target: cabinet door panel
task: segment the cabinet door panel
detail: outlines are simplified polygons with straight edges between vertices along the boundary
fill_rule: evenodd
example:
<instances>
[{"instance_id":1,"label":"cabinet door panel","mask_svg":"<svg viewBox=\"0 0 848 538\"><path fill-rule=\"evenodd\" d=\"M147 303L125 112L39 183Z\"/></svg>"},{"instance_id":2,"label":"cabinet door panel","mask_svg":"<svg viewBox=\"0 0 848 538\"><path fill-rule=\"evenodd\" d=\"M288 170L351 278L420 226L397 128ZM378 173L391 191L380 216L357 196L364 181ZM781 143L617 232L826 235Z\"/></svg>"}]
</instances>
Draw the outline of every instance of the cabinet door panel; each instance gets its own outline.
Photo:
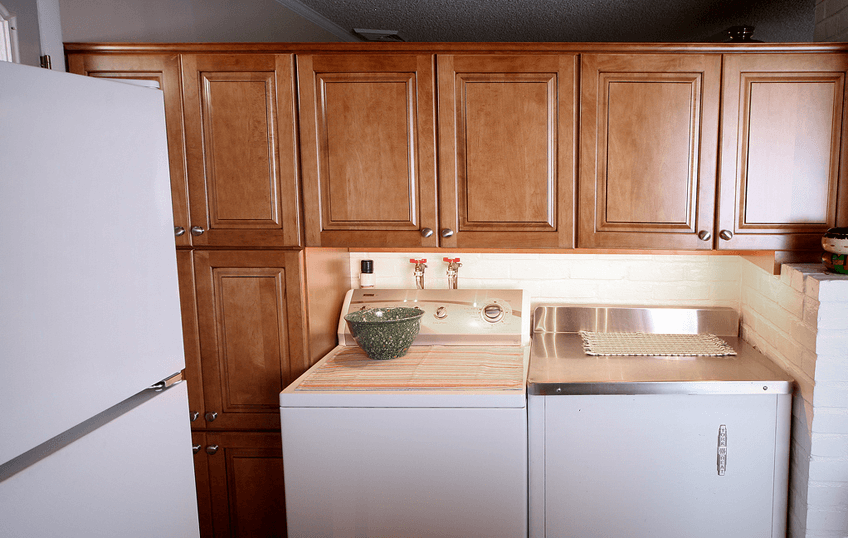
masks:
<instances>
[{"instance_id":1,"label":"cabinet door panel","mask_svg":"<svg viewBox=\"0 0 848 538\"><path fill-rule=\"evenodd\" d=\"M846 208L838 205L840 166L840 156L844 151L843 120L845 80L848 58L840 55L749 55L727 55L725 62L721 184L719 215L720 229L734 234L730 239L720 238L718 248L740 249L818 249L821 235L825 230L848 218Z\"/></svg>"},{"instance_id":2,"label":"cabinet door panel","mask_svg":"<svg viewBox=\"0 0 848 538\"><path fill-rule=\"evenodd\" d=\"M211 538L213 535L212 518L212 511L209 476L208 457L205 449L207 445L205 433L197 431L192 431L192 442L194 454L194 465L196 484L200 532L201 538Z\"/></svg>"},{"instance_id":3,"label":"cabinet door panel","mask_svg":"<svg viewBox=\"0 0 848 538\"><path fill-rule=\"evenodd\" d=\"M572 55L556 56L467 56L439 55L438 60L439 71L440 215L440 228L452 230L454 234L441 240L441 245L451 247L573 247L574 131L576 57Z\"/></svg>"},{"instance_id":4,"label":"cabinet door panel","mask_svg":"<svg viewBox=\"0 0 848 538\"><path fill-rule=\"evenodd\" d=\"M207 434L206 446L216 447L213 454L207 455L212 499L214 537L286 537L285 497L281 438L279 433L218 433L212 432Z\"/></svg>"},{"instance_id":5,"label":"cabinet door panel","mask_svg":"<svg viewBox=\"0 0 848 538\"><path fill-rule=\"evenodd\" d=\"M188 55L183 57L183 77L185 86L187 154L192 208L192 225L203 227L205 231L193 238L194 245L237 246L300 246L298 207L293 85L293 59L291 55L252 55L236 57L224 55Z\"/></svg>"},{"instance_id":6,"label":"cabinet door panel","mask_svg":"<svg viewBox=\"0 0 848 538\"><path fill-rule=\"evenodd\" d=\"M699 238L699 231L712 232L713 220L719 103L720 61L719 55L644 55L588 54L583 56L581 118L581 157L578 241L580 247L711 249L712 241Z\"/></svg>"},{"instance_id":7,"label":"cabinet door panel","mask_svg":"<svg viewBox=\"0 0 848 538\"><path fill-rule=\"evenodd\" d=\"M182 232L174 237L178 246L187 246L191 244L188 198L188 186L186 174L183 134L180 63L178 54L148 55L124 54L70 54L68 58L70 72L99 78L145 80L157 82L164 95L164 101L172 200L175 230L181 228Z\"/></svg>"},{"instance_id":8,"label":"cabinet door panel","mask_svg":"<svg viewBox=\"0 0 848 538\"><path fill-rule=\"evenodd\" d=\"M189 410L192 430L204 429L207 425L204 416L205 412L199 338L197 318L195 275L194 270L194 262L191 250L176 250L177 263L185 359L184 376L187 384L189 403Z\"/></svg>"},{"instance_id":9,"label":"cabinet door panel","mask_svg":"<svg viewBox=\"0 0 848 538\"><path fill-rule=\"evenodd\" d=\"M291 339L299 340L302 330L299 283L299 252L269 252L199 251L194 253L198 296L198 311L206 413L219 413L214 420L207 420L207 427L218 429L279 429L279 393L301 369L300 346L292 344Z\"/></svg>"},{"instance_id":10,"label":"cabinet door panel","mask_svg":"<svg viewBox=\"0 0 848 538\"><path fill-rule=\"evenodd\" d=\"M434 84L432 55L304 55L298 57L307 245L315 246L436 246L436 236L423 237L421 229L436 228Z\"/></svg>"}]
</instances>

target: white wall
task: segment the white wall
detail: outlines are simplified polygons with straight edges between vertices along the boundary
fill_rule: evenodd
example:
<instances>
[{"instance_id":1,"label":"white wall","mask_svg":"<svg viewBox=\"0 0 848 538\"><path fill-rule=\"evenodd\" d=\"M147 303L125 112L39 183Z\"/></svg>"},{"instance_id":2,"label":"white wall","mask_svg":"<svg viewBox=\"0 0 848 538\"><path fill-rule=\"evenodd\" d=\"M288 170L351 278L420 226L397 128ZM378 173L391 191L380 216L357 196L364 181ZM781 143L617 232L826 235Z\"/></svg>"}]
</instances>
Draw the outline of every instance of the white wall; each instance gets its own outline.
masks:
<instances>
[{"instance_id":1,"label":"white wall","mask_svg":"<svg viewBox=\"0 0 848 538\"><path fill-rule=\"evenodd\" d=\"M39 66L41 53L36 0L0 0L2 4L10 14L17 17L17 34L20 59L20 63L33 66Z\"/></svg>"},{"instance_id":2,"label":"white wall","mask_svg":"<svg viewBox=\"0 0 848 538\"><path fill-rule=\"evenodd\" d=\"M59 0L62 16L62 30L65 42L285 42L340 41L337 37L272 0Z\"/></svg>"}]
</instances>

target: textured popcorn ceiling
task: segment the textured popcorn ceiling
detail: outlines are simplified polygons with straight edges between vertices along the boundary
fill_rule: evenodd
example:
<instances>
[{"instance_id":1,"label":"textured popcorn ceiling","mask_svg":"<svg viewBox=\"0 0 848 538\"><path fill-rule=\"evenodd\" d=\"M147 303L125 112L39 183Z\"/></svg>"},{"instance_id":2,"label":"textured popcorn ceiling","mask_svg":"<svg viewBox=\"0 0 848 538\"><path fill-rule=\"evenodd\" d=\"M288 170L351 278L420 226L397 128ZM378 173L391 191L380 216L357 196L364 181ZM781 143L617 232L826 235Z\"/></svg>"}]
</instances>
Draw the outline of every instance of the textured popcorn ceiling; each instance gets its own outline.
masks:
<instances>
[{"instance_id":1,"label":"textured popcorn ceiling","mask_svg":"<svg viewBox=\"0 0 848 538\"><path fill-rule=\"evenodd\" d=\"M751 25L757 27L753 38L770 42L804 42L813 40L815 0L426 0L277 0L284 5L301 4L347 31L357 28L395 30L407 41L450 42L524 41L529 42L569 41L632 42L679 42L724 41L723 31L734 25Z\"/></svg>"}]
</instances>

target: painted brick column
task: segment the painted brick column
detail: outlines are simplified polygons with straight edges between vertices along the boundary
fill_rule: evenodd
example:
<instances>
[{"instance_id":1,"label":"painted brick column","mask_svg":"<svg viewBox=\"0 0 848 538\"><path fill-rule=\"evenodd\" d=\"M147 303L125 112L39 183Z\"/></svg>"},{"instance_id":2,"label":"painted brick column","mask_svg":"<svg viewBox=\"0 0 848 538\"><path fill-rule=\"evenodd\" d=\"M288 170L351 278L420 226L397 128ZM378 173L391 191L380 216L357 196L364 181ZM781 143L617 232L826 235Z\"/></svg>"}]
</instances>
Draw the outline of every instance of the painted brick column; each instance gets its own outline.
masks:
<instances>
[{"instance_id":1,"label":"painted brick column","mask_svg":"<svg viewBox=\"0 0 848 538\"><path fill-rule=\"evenodd\" d=\"M827 538L848 536L848 277L824 273L822 266L815 264L783 265L781 276L775 277L752 265L743 267L741 305L743 337L795 377L797 386L793 407L793 414L788 535L793 538Z\"/></svg>"}]
</instances>

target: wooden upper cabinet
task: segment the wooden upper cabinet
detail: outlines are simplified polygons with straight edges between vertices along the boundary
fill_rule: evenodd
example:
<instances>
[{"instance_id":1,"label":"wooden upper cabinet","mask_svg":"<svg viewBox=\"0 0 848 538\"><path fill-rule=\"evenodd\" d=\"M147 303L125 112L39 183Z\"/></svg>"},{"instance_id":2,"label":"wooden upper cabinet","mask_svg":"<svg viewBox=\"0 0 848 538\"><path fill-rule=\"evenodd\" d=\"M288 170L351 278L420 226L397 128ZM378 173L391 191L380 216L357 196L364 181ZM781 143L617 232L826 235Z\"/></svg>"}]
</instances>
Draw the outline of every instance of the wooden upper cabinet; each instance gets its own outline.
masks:
<instances>
[{"instance_id":1,"label":"wooden upper cabinet","mask_svg":"<svg viewBox=\"0 0 848 538\"><path fill-rule=\"evenodd\" d=\"M582 56L578 246L584 248L711 249L714 218L721 62L720 55L658 54L589 54Z\"/></svg>"},{"instance_id":2,"label":"wooden upper cabinet","mask_svg":"<svg viewBox=\"0 0 848 538\"><path fill-rule=\"evenodd\" d=\"M569 248L574 246L573 196L575 179L576 101L576 54L523 56L438 55L440 243L443 247Z\"/></svg>"},{"instance_id":3,"label":"wooden upper cabinet","mask_svg":"<svg viewBox=\"0 0 848 538\"><path fill-rule=\"evenodd\" d=\"M310 246L403 247L436 247L437 242L435 159L435 116L433 56L426 54L317 54L297 56L306 244Z\"/></svg>"},{"instance_id":4,"label":"wooden upper cabinet","mask_svg":"<svg viewBox=\"0 0 848 538\"><path fill-rule=\"evenodd\" d=\"M292 54L204 55L182 56L187 163L190 198L192 243L196 246L301 246L294 92L294 67Z\"/></svg>"},{"instance_id":5,"label":"wooden upper cabinet","mask_svg":"<svg viewBox=\"0 0 848 538\"><path fill-rule=\"evenodd\" d=\"M204 251L195 250L194 254L198 320L206 425L207 429L280 429L279 392L308 368L304 354L303 304L300 283L302 252L289 250L230 251L226 250Z\"/></svg>"},{"instance_id":6,"label":"wooden upper cabinet","mask_svg":"<svg viewBox=\"0 0 848 538\"><path fill-rule=\"evenodd\" d=\"M821 234L829 227L848 225L848 180L846 176L845 88L848 54L742 54L725 56L724 65L722 135L718 249L819 250Z\"/></svg>"},{"instance_id":7,"label":"wooden upper cabinet","mask_svg":"<svg viewBox=\"0 0 848 538\"><path fill-rule=\"evenodd\" d=\"M68 54L69 71L76 74L102 78L144 80L157 82L164 95L164 103L172 197L176 245L181 246L190 246L189 226L188 190L184 155L180 68L179 54L153 54L149 55L133 54Z\"/></svg>"}]
</instances>

